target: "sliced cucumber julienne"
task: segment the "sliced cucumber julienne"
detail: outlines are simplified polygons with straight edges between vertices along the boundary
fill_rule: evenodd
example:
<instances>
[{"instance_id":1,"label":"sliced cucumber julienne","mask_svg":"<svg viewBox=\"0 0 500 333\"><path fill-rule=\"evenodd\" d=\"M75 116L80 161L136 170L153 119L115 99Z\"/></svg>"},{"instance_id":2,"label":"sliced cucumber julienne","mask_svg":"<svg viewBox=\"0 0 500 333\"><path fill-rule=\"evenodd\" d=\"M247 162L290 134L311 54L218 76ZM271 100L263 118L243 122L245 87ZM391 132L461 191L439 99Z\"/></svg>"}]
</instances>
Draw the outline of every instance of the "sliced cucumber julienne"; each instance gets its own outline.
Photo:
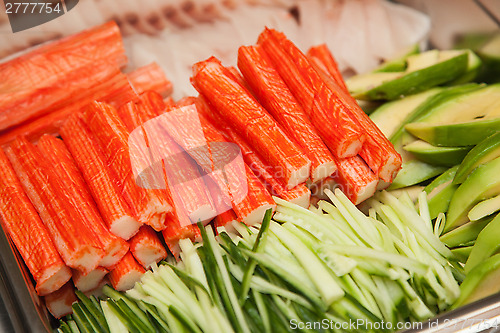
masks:
<instances>
[{"instance_id":1,"label":"sliced cucumber julienne","mask_svg":"<svg viewBox=\"0 0 500 333\"><path fill-rule=\"evenodd\" d=\"M127 328L121 320L115 315L113 311L109 306L107 301L101 301L101 306L103 310L103 312L109 327L110 333L117 333L128 332Z\"/></svg>"},{"instance_id":2,"label":"sliced cucumber julienne","mask_svg":"<svg viewBox=\"0 0 500 333\"><path fill-rule=\"evenodd\" d=\"M500 278L500 254L496 254L476 266L467 274L465 279L460 287L461 295L453 305L452 309L468 304L494 294L500 291L500 285L498 282Z\"/></svg>"},{"instance_id":3,"label":"sliced cucumber julienne","mask_svg":"<svg viewBox=\"0 0 500 333\"><path fill-rule=\"evenodd\" d=\"M397 100L385 103L373 112L370 114L370 118L379 128L386 137L390 138L400 129L402 129L406 118L416 110L416 108L432 96L442 91L442 88L434 88L429 90Z\"/></svg>"},{"instance_id":4,"label":"sliced cucumber julienne","mask_svg":"<svg viewBox=\"0 0 500 333\"><path fill-rule=\"evenodd\" d=\"M465 181L465 180L473 170L479 166L492 160L500 156L500 130L498 132L490 136L476 145L466 156L460 165L457 171L453 181L455 184L459 184Z\"/></svg>"},{"instance_id":5,"label":"sliced cucumber julienne","mask_svg":"<svg viewBox=\"0 0 500 333\"><path fill-rule=\"evenodd\" d=\"M498 240L498 235L500 228L500 214L497 214L497 216L491 220L489 224L485 226L483 230L478 234L474 247L464 268L466 273L467 273L473 269L482 262L493 254L497 253L500 248L500 243Z\"/></svg>"},{"instance_id":6,"label":"sliced cucumber julienne","mask_svg":"<svg viewBox=\"0 0 500 333\"><path fill-rule=\"evenodd\" d=\"M471 241L475 241L480 232L491 222L492 218L487 218L477 221L469 222L442 235L441 234L440 240L449 247L451 248L463 246L470 243Z\"/></svg>"},{"instance_id":7,"label":"sliced cucumber julienne","mask_svg":"<svg viewBox=\"0 0 500 333\"><path fill-rule=\"evenodd\" d=\"M475 145L496 132L500 130L500 117L496 118L490 119L479 119L468 122L444 124L420 123L412 123L405 125L405 129L413 135L435 146L454 147L461 147Z\"/></svg>"},{"instance_id":8,"label":"sliced cucumber julienne","mask_svg":"<svg viewBox=\"0 0 500 333\"><path fill-rule=\"evenodd\" d=\"M447 216L445 231L448 231L461 225L462 224L468 222L467 214L471 208L479 202L483 200L500 194L500 177L498 177L500 170L500 157L495 159L475 169L467 179L465 182L463 182L455 192L450 203Z\"/></svg>"},{"instance_id":9,"label":"sliced cucumber julienne","mask_svg":"<svg viewBox=\"0 0 500 333\"><path fill-rule=\"evenodd\" d=\"M472 146L460 147L438 147L421 140L417 140L403 147L403 149L409 152L419 160L430 164L451 167L460 164L466 155L472 148Z\"/></svg>"},{"instance_id":10,"label":"sliced cucumber julienne","mask_svg":"<svg viewBox=\"0 0 500 333\"><path fill-rule=\"evenodd\" d=\"M424 68L409 72L395 73L372 73L373 77L371 83L368 77L363 78L362 82L348 83L349 89L355 98L359 99L378 100L392 100L420 92L453 80L462 75L466 70L468 62L468 55L464 53L454 57L437 63ZM394 74L392 75L386 75L385 80L381 79L385 76L378 74ZM362 83L365 83L365 90L361 89Z\"/></svg>"},{"instance_id":11,"label":"sliced cucumber julienne","mask_svg":"<svg viewBox=\"0 0 500 333\"><path fill-rule=\"evenodd\" d=\"M396 177L393 182L389 187L388 190L393 190L417 184L430 179L439 175L448 169L446 167L438 166L431 165L417 160L411 160L406 162L403 162L403 166Z\"/></svg>"}]
</instances>

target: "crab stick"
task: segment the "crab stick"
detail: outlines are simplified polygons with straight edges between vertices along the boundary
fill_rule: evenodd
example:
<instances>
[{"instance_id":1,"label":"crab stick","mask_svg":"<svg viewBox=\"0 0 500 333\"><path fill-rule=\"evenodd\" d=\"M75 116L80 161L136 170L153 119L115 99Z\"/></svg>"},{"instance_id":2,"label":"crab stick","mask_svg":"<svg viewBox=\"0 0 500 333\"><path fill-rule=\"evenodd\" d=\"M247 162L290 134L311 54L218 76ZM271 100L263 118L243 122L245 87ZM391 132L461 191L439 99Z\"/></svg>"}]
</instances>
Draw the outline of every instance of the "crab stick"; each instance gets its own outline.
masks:
<instances>
[{"instance_id":1,"label":"crab stick","mask_svg":"<svg viewBox=\"0 0 500 333\"><path fill-rule=\"evenodd\" d=\"M310 191L305 191L304 186L300 184L291 189L287 189L276 179L275 175L276 171L271 167L261 158L259 154L252 150L248 143L239 136L234 129L227 125L221 117L211 110L209 103L200 95L196 100L197 109L200 115L200 120L206 124L204 127L208 128L212 127L215 131L219 130L225 134L228 140L237 144L241 151L245 163L253 174L258 177L262 184L264 184L270 194L303 206L308 206L307 202L310 195ZM206 129L205 133L210 132Z\"/></svg>"},{"instance_id":2,"label":"crab stick","mask_svg":"<svg viewBox=\"0 0 500 333\"><path fill-rule=\"evenodd\" d=\"M138 262L145 268L148 269L153 263L157 263L163 259L167 258L167 253L163 245L155 232L151 227L147 226L142 226L137 234L129 240L130 246L130 251Z\"/></svg>"},{"instance_id":3,"label":"crab stick","mask_svg":"<svg viewBox=\"0 0 500 333\"><path fill-rule=\"evenodd\" d=\"M296 100L270 61L260 45L253 46L243 46L239 48L238 55L238 66L251 89L259 101L264 107L276 120L282 127L287 135L300 147L302 151L311 161L311 180L315 182L327 177L335 171L336 167L333 157L328 149L319 136L300 105Z\"/></svg>"},{"instance_id":4,"label":"crab stick","mask_svg":"<svg viewBox=\"0 0 500 333\"><path fill-rule=\"evenodd\" d=\"M329 115L326 110L340 111L340 117L331 117L338 126L334 127L338 130L342 130L351 126L353 130L366 134L361 146L356 150L373 172L385 182L391 182L401 168L402 161L401 157L396 151L394 147L378 128L362 110L352 96L348 93L334 80L324 80L318 72L312 66L305 55L289 40L277 31L266 29L259 38L259 42L264 46L269 45L269 50L265 48L280 74L295 95L305 90L303 84L313 88L316 94L310 108L311 112L309 116L320 133L325 128L315 118ZM327 133L323 133L322 138L331 150L338 152L339 147L329 143ZM301 76L302 80L290 76L290 67L295 67L296 72ZM340 158L353 155L335 155ZM334 129L330 133L337 133Z\"/></svg>"},{"instance_id":5,"label":"crab stick","mask_svg":"<svg viewBox=\"0 0 500 333\"><path fill-rule=\"evenodd\" d=\"M127 74L127 76L138 94L151 90L156 92L165 97L169 96L172 93L173 87L172 83L169 81L161 67L156 63L154 62L150 64L139 68Z\"/></svg>"},{"instance_id":6,"label":"crab stick","mask_svg":"<svg viewBox=\"0 0 500 333\"><path fill-rule=\"evenodd\" d=\"M366 137L362 131L359 124L348 108L339 99L324 83L320 76L310 64L306 56L290 41L283 35L274 30L266 28L259 37L258 42L263 48L276 69L306 113L317 130L319 134L332 153L338 158L342 158L354 156L358 153Z\"/></svg>"},{"instance_id":7,"label":"crab stick","mask_svg":"<svg viewBox=\"0 0 500 333\"><path fill-rule=\"evenodd\" d=\"M121 192L121 194L129 204L137 220L142 224L148 224L158 231L164 229L164 221L166 213L170 212L172 208L162 196L158 196L153 192L143 188L137 185L133 173L130 158L128 139L128 132L114 108L106 103L97 102L93 102L87 109L83 116L85 123L99 141L104 149L108 167L112 169L117 177Z\"/></svg>"},{"instance_id":8,"label":"crab stick","mask_svg":"<svg viewBox=\"0 0 500 333\"><path fill-rule=\"evenodd\" d=\"M73 284L70 282L68 282L58 290L52 293L45 296L44 299L45 304L50 313L57 319L61 318L72 313L72 304L77 301L77 297L76 297Z\"/></svg>"},{"instance_id":9,"label":"crab stick","mask_svg":"<svg viewBox=\"0 0 500 333\"><path fill-rule=\"evenodd\" d=\"M101 84L97 84L86 91L84 96L82 96L78 99L72 99L70 103L64 106L57 107L53 109L48 113L39 117L22 123L6 130L0 134L0 145L3 145L13 140L18 136L25 136L30 141L35 142L44 134L58 134L59 129L67 118L72 114L85 107L93 100L99 100L110 104L117 107L131 100L137 99L137 96L133 90L124 74L119 74L114 77Z\"/></svg>"},{"instance_id":10,"label":"crab stick","mask_svg":"<svg viewBox=\"0 0 500 333\"><path fill-rule=\"evenodd\" d=\"M358 156L337 160L337 172L332 176L338 186L355 205L359 204L370 197L375 193L379 179L370 169L364 161Z\"/></svg>"},{"instance_id":11,"label":"crab stick","mask_svg":"<svg viewBox=\"0 0 500 333\"><path fill-rule=\"evenodd\" d=\"M135 260L132 254L129 251L120 261L115 267L114 269L110 271L108 277L110 282L115 290L120 291L125 291L130 289L134 287L135 283L139 281L141 277L145 272L144 268Z\"/></svg>"},{"instance_id":12,"label":"crab stick","mask_svg":"<svg viewBox=\"0 0 500 333\"><path fill-rule=\"evenodd\" d=\"M328 48L326 44L322 44L315 46L311 47L307 52L307 57L316 68L321 70L329 75L344 91L348 91L347 87L338 66L337 62Z\"/></svg>"},{"instance_id":13,"label":"crab stick","mask_svg":"<svg viewBox=\"0 0 500 333\"><path fill-rule=\"evenodd\" d=\"M165 130L162 124L162 116L149 121L143 124L143 128L150 146L142 149L151 151L153 157L153 161L162 161L168 187L171 193L178 193L178 201L174 200L174 205L178 206L181 205L188 216L193 223L200 221L205 223L211 220L215 214L215 210L202 176L195 162L168 134ZM136 135L142 135L141 132Z\"/></svg>"},{"instance_id":14,"label":"crab stick","mask_svg":"<svg viewBox=\"0 0 500 333\"><path fill-rule=\"evenodd\" d=\"M96 289L104 278L108 273L108 270L102 267L97 267L97 268L85 274L77 270L73 270L73 283L77 289L83 292L87 292Z\"/></svg>"},{"instance_id":15,"label":"crab stick","mask_svg":"<svg viewBox=\"0 0 500 333\"><path fill-rule=\"evenodd\" d=\"M228 228L231 222L236 221L237 221L237 217L234 211L233 210L229 210L227 211L216 216L216 217L213 222L213 225L216 231L219 227L224 227Z\"/></svg>"},{"instance_id":16,"label":"crab stick","mask_svg":"<svg viewBox=\"0 0 500 333\"><path fill-rule=\"evenodd\" d=\"M76 210L78 214L86 224L88 228L93 230L97 238L102 245L105 255L99 263L99 266L110 269L122 258L128 250L129 246L124 240L114 235L109 231L104 222L89 191L89 189L71 155L63 141L50 135L44 135L38 142L39 149L51 165L58 176L69 198Z\"/></svg>"},{"instance_id":17,"label":"crab stick","mask_svg":"<svg viewBox=\"0 0 500 333\"><path fill-rule=\"evenodd\" d=\"M70 151L84 178L94 199L103 219L111 233L124 239L128 239L134 235L139 230L140 224L132 215L130 208L124 198L122 197L116 181L116 177L108 167L101 147L80 118L77 113L69 118L61 128L60 133L69 151Z\"/></svg>"},{"instance_id":18,"label":"crab stick","mask_svg":"<svg viewBox=\"0 0 500 333\"><path fill-rule=\"evenodd\" d=\"M193 72L192 83L201 95L205 97L228 123L242 134L243 138L272 166L280 171L278 177L285 187L291 188L305 181L309 176L311 162L286 135L273 119L245 88L235 79L233 74L221 65L220 61L213 57L193 65Z\"/></svg>"},{"instance_id":19,"label":"crab stick","mask_svg":"<svg viewBox=\"0 0 500 333\"><path fill-rule=\"evenodd\" d=\"M96 237L94 231L88 228L88 226L78 214L73 204L69 199L63 185L52 166L36 147L22 136L11 143L7 153L16 173L20 179L24 189L47 228L61 257L68 266L86 273L96 268L105 254L102 249L102 245Z\"/></svg>"},{"instance_id":20,"label":"crab stick","mask_svg":"<svg viewBox=\"0 0 500 333\"><path fill-rule=\"evenodd\" d=\"M40 47L13 60L0 64L0 131L48 112L54 106L66 103L76 94L80 94L93 86L98 82L103 82L119 73L120 67L126 63L126 57L120 32L118 27L113 21L83 32Z\"/></svg>"},{"instance_id":21,"label":"crab stick","mask_svg":"<svg viewBox=\"0 0 500 333\"><path fill-rule=\"evenodd\" d=\"M36 291L38 295L46 295L60 289L71 277L71 271L62 260L54 244L47 229L23 189L6 155L0 149L0 220L3 228L15 245L29 270L36 284Z\"/></svg>"}]
</instances>

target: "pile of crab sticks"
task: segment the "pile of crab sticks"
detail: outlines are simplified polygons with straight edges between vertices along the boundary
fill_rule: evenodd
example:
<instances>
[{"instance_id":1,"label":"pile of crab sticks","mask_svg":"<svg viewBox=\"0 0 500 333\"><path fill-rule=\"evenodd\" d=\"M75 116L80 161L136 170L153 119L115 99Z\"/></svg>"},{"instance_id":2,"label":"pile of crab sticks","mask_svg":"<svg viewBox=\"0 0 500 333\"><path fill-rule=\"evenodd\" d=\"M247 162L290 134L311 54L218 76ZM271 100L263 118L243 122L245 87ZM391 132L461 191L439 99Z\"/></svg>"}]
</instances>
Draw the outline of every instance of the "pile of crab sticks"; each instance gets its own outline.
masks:
<instances>
[{"instance_id":1,"label":"pile of crab sticks","mask_svg":"<svg viewBox=\"0 0 500 333\"><path fill-rule=\"evenodd\" d=\"M340 188L351 202L357 205L390 184L401 167L401 156L349 94L333 57L324 44L303 52L277 30L264 29L255 45L239 47L237 67L225 67L214 57L194 64L191 82L199 94L176 101L169 97L173 86L155 63L127 73L122 72L127 60L118 26L111 22L34 49L0 65L0 213L3 228L15 245L31 274L38 294L44 296L48 309L57 319L68 314L75 299L74 288L91 294L108 282L118 291L131 289L149 267L166 258L169 251L178 258L180 239L199 241L201 237L197 222L222 227L236 220L252 226L263 221L265 211L277 209L273 196L308 208L311 198L310 185L332 184Z\"/></svg>"}]
</instances>

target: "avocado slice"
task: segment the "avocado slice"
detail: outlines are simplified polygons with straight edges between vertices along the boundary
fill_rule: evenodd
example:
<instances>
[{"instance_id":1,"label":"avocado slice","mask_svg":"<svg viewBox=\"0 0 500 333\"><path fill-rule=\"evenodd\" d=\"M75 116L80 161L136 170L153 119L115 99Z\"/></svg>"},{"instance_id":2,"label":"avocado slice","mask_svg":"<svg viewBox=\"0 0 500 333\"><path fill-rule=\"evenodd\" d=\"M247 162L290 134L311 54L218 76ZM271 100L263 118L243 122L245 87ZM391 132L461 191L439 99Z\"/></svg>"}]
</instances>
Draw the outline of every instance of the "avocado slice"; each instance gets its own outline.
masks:
<instances>
[{"instance_id":1,"label":"avocado slice","mask_svg":"<svg viewBox=\"0 0 500 333\"><path fill-rule=\"evenodd\" d=\"M485 139L476 145L465 157L459 167L454 178L453 183L458 184L462 183L475 168L496 158L500 156L500 131Z\"/></svg>"},{"instance_id":2,"label":"avocado slice","mask_svg":"<svg viewBox=\"0 0 500 333\"><path fill-rule=\"evenodd\" d=\"M469 220L474 221L490 215L500 210L500 195L487 199L478 203L469 211L468 216Z\"/></svg>"},{"instance_id":3,"label":"avocado slice","mask_svg":"<svg viewBox=\"0 0 500 333\"><path fill-rule=\"evenodd\" d=\"M460 147L440 147L432 145L426 142L421 140L417 140L403 147L407 151L411 153L418 159L421 161L431 164L451 167L460 164L466 155L472 148L472 146Z\"/></svg>"},{"instance_id":4,"label":"avocado slice","mask_svg":"<svg viewBox=\"0 0 500 333\"><path fill-rule=\"evenodd\" d=\"M500 177L498 176L500 172L500 157L497 158L476 168L470 175L458 188L455 192L451 200L448 211L446 224L444 230L448 231L466 223L468 219L467 215L471 208L481 201L500 194Z\"/></svg>"},{"instance_id":5,"label":"avocado slice","mask_svg":"<svg viewBox=\"0 0 500 333\"><path fill-rule=\"evenodd\" d=\"M500 279L500 254L496 254L473 268L469 271L460 287L460 296L452 306L451 308L453 309L486 297L494 294L500 291L500 285L498 282Z\"/></svg>"},{"instance_id":6,"label":"avocado slice","mask_svg":"<svg viewBox=\"0 0 500 333\"><path fill-rule=\"evenodd\" d=\"M477 53L482 60L483 64L481 72L478 78L479 81L484 82L491 83L500 82L500 33L494 36L487 42L483 46L478 49Z\"/></svg>"},{"instance_id":7,"label":"avocado slice","mask_svg":"<svg viewBox=\"0 0 500 333\"><path fill-rule=\"evenodd\" d=\"M449 204L454 193L458 187L457 185L451 184L457 169L458 169L458 165L447 170L435 179L428 185L423 190L428 194L427 198L431 220L437 217L439 213L446 213L448 209Z\"/></svg>"},{"instance_id":8,"label":"avocado slice","mask_svg":"<svg viewBox=\"0 0 500 333\"><path fill-rule=\"evenodd\" d=\"M417 122L413 122L406 125L405 129L414 135L434 145L447 146L462 146L473 145L478 143L487 136L492 134L500 129L500 85L496 85L486 86L482 85L476 86L467 85L455 88L456 94L451 96L444 102L440 103L418 117ZM461 89L465 92L460 94Z\"/></svg>"},{"instance_id":9,"label":"avocado slice","mask_svg":"<svg viewBox=\"0 0 500 333\"><path fill-rule=\"evenodd\" d=\"M407 48L403 49L399 54L386 61L376 68L373 72L401 72L405 71L406 67L406 59L411 55L420 53L420 48L419 43L412 45Z\"/></svg>"},{"instance_id":10,"label":"avocado slice","mask_svg":"<svg viewBox=\"0 0 500 333\"><path fill-rule=\"evenodd\" d=\"M473 52L471 49L465 51L468 53L468 64L467 69L463 75L452 81L447 84L450 85L460 85L469 82L474 81L479 74L481 70L482 66L482 62L480 57ZM450 50L448 51L441 51L444 52L454 52L457 50Z\"/></svg>"},{"instance_id":11,"label":"avocado slice","mask_svg":"<svg viewBox=\"0 0 500 333\"><path fill-rule=\"evenodd\" d=\"M465 246L451 249L451 251L459 261L459 262L464 263L467 261L473 248L473 246L471 245L469 246Z\"/></svg>"},{"instance_id":12,"label":"avocado slice","mask_svg":"<svg viewBox=\"0 0 500 333\"><path fill-rule=\"evenodd\" d=\"M486 218L479 221L469 222L440 236L440 240L446 245L450 248L465 246L470 243L475 241L480 232L489 224L492 218Z\"/></svg>"},{"instance_id":13,"label":"avocado slice","mask_svg":"<svg viewBox=\"0 0 500 333\"><path fill-rule=\"evenodd\" d=\"M500 130L500 114L498 118L474 120L468 122L460 123L435 124L425 123L413 123L405 125L405 129L413 135L433 145L440 146L451 147L456 146L460 147L473 145L477 144L489 136Z\"/></svg>"},{"instance_id":14,"label":"avocado slice","mask_svg":"<svg viewBox=\"0 0 500 333\"><path fill-rule=\"evenodd\" d=\"M421 104L431 97L442 91L442 88L434 88L426 91L397 100L385 103L370 114L370 118L379 128L386 137L391 138L398 130L402 130L408 116L412 114L417 108Z\"/></svg>"},{"instance_id":15,"label":"avocado slice","mask_svg":"<svg viewBox=\"0 0 500 333\"><path fill-rule=\"evenodd\" d=\"M457 55L450 58L449 54L438 52L440 51L433 50L409 57L407 70L403 72L384 72L370 73L353 77L346 81L348 87L353 96L358 99L379 100L392 100L427 90L430 88L449 82L458 78L466 72L468 64L468 53L464 51Z\"/></svg>"},{"instance_id":16,"label":"avocado slice","mask_svg":"<svg viewBox=\"0 0 500 333\"><path fill-rule=\"evenodd\" d=\"M497 214L497 216L491 220L477 236L474 247L468 259L464 268L467 274L472 269L495 253L500 249L500 243L498 240L498 236L500 229L500 214Z\"/></svg>"},{"instance_id":17,"label":"avocado slice","mask_svg":"<svg viewBox=\"0 0 500 333\"><path fill-rule=\"evenodd\" d=\"M422 162L418 160L413 159L403 162L402 168L399 172L396 177L388 188L388 190L392 190L417 184L421 182L425 181L443 173L446 169L446 167L432 165Z\"/></svg>"}]
</instances>

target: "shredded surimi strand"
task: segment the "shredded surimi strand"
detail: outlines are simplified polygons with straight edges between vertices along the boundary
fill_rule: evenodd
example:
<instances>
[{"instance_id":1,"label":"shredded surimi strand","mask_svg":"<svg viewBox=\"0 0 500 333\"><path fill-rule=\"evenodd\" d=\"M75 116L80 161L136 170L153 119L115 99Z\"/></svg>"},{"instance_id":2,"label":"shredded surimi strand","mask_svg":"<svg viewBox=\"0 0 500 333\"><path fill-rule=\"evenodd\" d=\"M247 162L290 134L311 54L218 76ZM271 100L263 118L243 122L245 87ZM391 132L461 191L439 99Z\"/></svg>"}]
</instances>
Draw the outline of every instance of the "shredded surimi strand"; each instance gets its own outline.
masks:
<instances>
[{"instance_id":1,"label":"shredded surimi strand","mask_svg":"<svg viewBox=\"0 0 500 333\"><path fill-rule=\"evenodd\" d=\"M300 105L296 100L269 60L266 54L260 45L254 46L243 46L239 48L238 55L238 65L246 81L259 101L271 114L282 127L286 133L301 149L311 161L311 180L314 182L322 180L335 172L336 166L332 155L319 136Z\"/></svg>"},{"instance_id":2,"label":"shredded surimi strand","mask_svg":"<svg viewBox=\"0 0 500 333\"><path fill-rule=\"evenodd\" d=\"M55 291L67 282L71 277L71 271L65 264L61 258L51 238L49 233L29 199L26 195L19 180L16 175L7 157L1 149L0 152L0 215L3 228L15 245L18 250L35 281L37 294L42 295L46 295Z\"/></svg>"},{"instance_id":3,"label":"shredded surimi strand","mask_svg":"<svg viewBox=\"0 0 500 333\"><path fill-rule=\"evenodd\" d=\"M115 179L116 177L107 166L102 148L86 127L78 114L75 114L66 121L63 127L61 127L60 133L68 149L71 153L81 172L87 184L101 214L111 233L124 239L129 239L138 231L140 224L133 216L129 206L123 197L121 197L119 189Z\"/></svg>"},{"instance_id":4,"label":"shredded surimi strand","mask_svg":"<svg viewBox=\"0 0 500 333\"><path fill-rule=\"evenodd\" d=\"M131 166L128 139L128 132L124 125L121 121L115 109L109 105L99 102L94 102L89 107L84 114L83 118L86 124L100 142L106 155L108 167L112 169L117 177L121 190L121 194L128 202L136 218L140 223L152 226L155 230L159 231L164 228L164 220L166 213L170 212L172 208L164 198L160 196L156 196L154 192L144 189L137 185Z\"/></svg>"},{"instance_id":5,"label":"shredded surimi strand","mask_svg":"<svg viewBox=\"0 0 500 333\"><path fill-rule=\"evenodd\" d=\"M299 148L286 135L267 112L241 84L235 79L233 74L221 65L220 61L212 57L193 66L193 73L192 82L196 89L213 105L215 110L242 135L247 142L271 165L280 171L278 177L287 188L291 188L303 182L309 177L310 163L309 159L303 155Z\"/></svg>"},{"instance_id":6,"label":"shredded surimi strand","mask_svg":"<svg viewBox=\"0 0 500 333\"><path fill-rule=\"evenodd\" d=\"M85 182L74 160L63 141L50 135L45 135L38 141L38 147L45 157L51 164L58 176L68 196L79 215L86 224L89 229L93 230L97 238L102 245L105 255L98 264L109 269L115 265L128 250L129 246L124 240L112 234L108 229L103 220L89 191L88 185Z\"/></svg>"},{"instance_id":7,"label":"shredded surimi strand","mask_svg":"<svg viewBox=\"0 0 500 333\"><path fill-rule=\"evenodd\" d=\"M76 297L73 284L70 282L68 282L58 290L53 292L54 293L49 294L44 297L45 304L50 313L56 318L61 318L72 313L72 304L77 301L77 297Z\"/></svg>"},{"instance_id":8,"label":"shredded surimi strand","mask_svg":"<svg viewBox=\"0 0 500 333\"><path fill-rule=\"evenodd\" d=\"M140 279L145 272L144 268L135 260L132 254L128 252L108 275L110 283L112 284L113 288L119 291L125 291L132 288Z\"/></svg>"},{"instance_id":9,"label":"shredded surimi strand","mask_svg":"<svg viewBox=\"0 0 500 333\"><path fill-rule=\"evenodd\" d=\"M139 68L127 74L127 78L128 77L132 85L138 94L151 90L157 92L163 96L168 97L172 92L173 88L173 84L169 81L161 67L155 62L150 64Z\"/></svg>"},{"instance_id":10,"label":"shredded surimi strand","mask_svg":"<svg viewBox=\"0 0 500 333\"><path fill-rule=\"evenodd\" d=\"M7 154L24 189L47 228L59 253L67 265L83 272L88 272L95 269L105 254L102 249L102 245L96 237L94 231L90 229L78 214L73 204L68 198L63 185L52 166L35 146L21 136L11 143Z\"/></svg>"},{"instance_id":11,"label":"shredded surimi strand","mask_svg":"<svg viewBox=\"0 0 500 333\"><path fill-rule=\"evenodd\" d=\"M147 226L142 226L139 231L134 237L129 240L130 246L130 251L138 262L145 268L148 269L153 263L157 263L163 259L167 258L167 253L157 234L151 227Z\"/></svg>"},{"instance_id":12,"label":"shredded surimi strand","mask_svg":"<svg viewBox=\"0 0 500 333\"><path fill-rule=\"evenodd\" d=\"M268 55L276 69L306 113L325 143L335 156L339 158L354 156L359 152L366 136L361 129L359 124L350 111L324 83L320 76L310 64L305 55L283 35L274 30L266 28L261 34L258 41Z\"/></svg>"}]
</instances>

